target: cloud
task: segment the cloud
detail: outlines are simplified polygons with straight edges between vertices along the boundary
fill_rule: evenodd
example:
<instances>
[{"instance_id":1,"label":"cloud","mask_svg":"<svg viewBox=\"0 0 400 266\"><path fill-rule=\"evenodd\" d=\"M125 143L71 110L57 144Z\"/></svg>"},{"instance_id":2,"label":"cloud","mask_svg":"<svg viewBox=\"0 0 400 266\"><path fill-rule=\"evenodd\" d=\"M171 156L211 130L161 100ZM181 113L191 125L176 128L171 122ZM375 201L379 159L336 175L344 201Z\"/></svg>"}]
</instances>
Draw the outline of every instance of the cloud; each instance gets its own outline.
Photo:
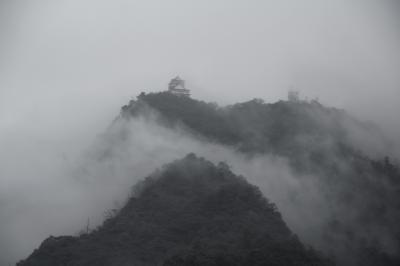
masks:
<instances>
[{"instance_id":1,"label":"cloud","mask_svg":"<svg viewBox=\"0 0 400 266\"><path fill-rule=\"evenodd\" d=\"M164 164L183 157L191 151L214 162L225 161L241 173L253 175L261 161L263 168L270 164L268 171L273 177L277 172L279 177L285 176L286 162L282 159L268 158L248 165L245 156L236 153L230 148L198 140L180 128L168 129L157 124L152 120L140 118L128 121L118 121L105 134L100 136L90 146L78 147L74 150L69 147L59 147L30 140L16 139L12 141L13 149L2 150L0 154L1 183L7 185L0 188L1 202L0 215L3 220L0 229L3 251L1 257L13 261L24 258L49 235L75 234L84 228L89 218L91 229L102 223L105 211L122 206L125 200L129 195L131 186ZM271 191L276 191L273 187L279 184L271 184Z\"/></svg>"}]
</instances>

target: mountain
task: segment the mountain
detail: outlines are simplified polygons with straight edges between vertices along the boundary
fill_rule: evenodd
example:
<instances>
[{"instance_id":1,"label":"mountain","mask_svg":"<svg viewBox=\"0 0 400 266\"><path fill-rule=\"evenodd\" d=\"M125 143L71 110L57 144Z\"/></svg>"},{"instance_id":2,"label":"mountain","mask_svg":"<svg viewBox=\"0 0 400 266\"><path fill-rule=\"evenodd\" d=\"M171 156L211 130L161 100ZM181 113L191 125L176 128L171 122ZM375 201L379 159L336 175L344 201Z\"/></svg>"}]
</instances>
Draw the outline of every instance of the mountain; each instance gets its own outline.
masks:
<instances>
[{"instance_id":1,"label":"mountain","mask_svg":"<svg viewBox=\"0 0 400 266\"><path fill-rule=\"evenodd\" d=\"M392 154L392 145L383 135L377 126L367 122L359 121L343 110L326 107L316 101L284 101L268 104L259 99L223 107L186 97L179 97L166 92L143 94L122 108L120 119L127 120L143 117L155 120L160 124L173 129L177 127L184 128L188 134L211 143L226 145L251 158L268 154L288 159L292 171L301 183L313 183L318 189L319 198L315 199L324 204L324 219L316 215L307 219L318 221L318 227L309 227L306 232L295 232L309 239L310 244L321 249L327 254L336 258L340 265L400 265L400 257L400 173L397 160ZM287 200L296 206L297 202L289 195ZM297 191L301 196L308 191ZM298 204L300 209L308 206Z\"/></svg>"},{"instance_id":2,"label":"mountain","mask_svg":"<svg viewBox=\"0 0 400 266\"><path fill-rule=\"evenodd\" d=\"M16 265L20 266L93 265L164 265L168 266L179 265L297 265L330 265L332 264L312 249L304 246L285 224L274 204L270 203L255 186L249 184L243 177L234 175L225 163L214 164L193 154L189 154L184 158L171 163L165 166L134 186L133 195L122 209L115 212L99 228L76 237L69 236L49 237L25 260Z\"/></svg>"},{"instance_id":3,"label":"mountain","mask_svg":"<svg viewBox=\"0 0 400 266\"><path fill-rule=\"evenodd\" d=\"M343 110L324 106L316 101L283 101L268 103L258 99L223 107L191 98L161 92L147 94L143 93L123 107L119 116L111 127L105 146L98 155L99 163L113 156L114 147L130 147L129 136L133 134L143 135L148 127L142 125L139 132L129 126L132 121L149 121L156 124L152 131L165 128L189 139L196 139L206 147L227 147L224 152L244 159L238 166L234 165L236 173L243 165L253 166L255 161L268 167L254 168L247 176L253 173L266 180L272 180L280 186L272 199L279 207L288 226L284 222L276 207L263 197L260 191L271 197L262 186L272 183L254 179L254 185L250 185L241 177L235 176L224 162L216 166L205 160L192 155L166 166L135 186L134 195L121 210L113 212L100 228L77 237L50 237L30 256L18 265L254 265L329 265L328 257L339 266L392 266L400 264L400 170L390 142L375 125L358 120ZM271 168L274 161L267 158L275 158L288 163ZM146 143L166 131L146 138ZM167 147L175 147L177 138L169 138L173 143ZM159 150L155 149L146 156L154 157ZM130 157L123 151L118 157ZM156 146L164 141L153 140ZM313 246L307 249L302 243ZM140 148L135 154L145 150ZM298 235L302 242L293 235Z\"/></svg>"},{"instance_id":4,"label":"mountain","mask_svg":"<svg viewBox=\"0 0 400 266\"><path fill-rule=\"evenodd\" d=\"M165 125L172 125L178 122L183 123L187 128L211 141L233 146L241 151L251 153L260 153L271 152L288 156L292 154L298 155L308 145L310 141L317 142L329 141L338 147L336 152L341 152L340 149L363 148L354 136L368 138L368 140L379 139L381 143L376 143L374 148L388 152L390 145L384 138L378 128L372 124L358 121L343 110L325 107L316 101L281 101L267 105L262 99L254 99L250 101L222 107L214 103L208 103L187 97L180 97L166 92L139 94L137 101L131 100L129 104L122 107L121 113L123 117L138 116L147 112L146 106L155 110L160 114Z\"/></svg>"}]
</instances>

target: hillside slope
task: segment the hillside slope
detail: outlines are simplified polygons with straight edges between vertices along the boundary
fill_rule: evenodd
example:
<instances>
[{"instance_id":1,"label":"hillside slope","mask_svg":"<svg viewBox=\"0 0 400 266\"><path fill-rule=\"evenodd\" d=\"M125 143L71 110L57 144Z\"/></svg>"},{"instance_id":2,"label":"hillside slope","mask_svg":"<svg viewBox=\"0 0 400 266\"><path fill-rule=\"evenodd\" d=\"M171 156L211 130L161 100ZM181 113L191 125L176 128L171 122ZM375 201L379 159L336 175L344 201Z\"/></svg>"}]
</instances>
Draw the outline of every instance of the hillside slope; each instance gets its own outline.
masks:
<instances>
[{"instance_id":1,"label":"hillside slope","mask_svg":"<svg viewBox=\"0 0 400 266\"><path fill-rule=\"evenodd\" d=\"M386 156L390 154L390 142L386 140L376 126L357 120L343 110L326 107L315 101L307 102L303 101L291 102L285 101L269 104L257 99L224 107L186 97L178 97L165 92L139 95L136 101L132 101L121 109L121 119L132 119L149 115L149 110L157 113L157 122L173 129L176 125L183 127L191 134L212 143L227 145L251 158L268 154L288 159L292 170L302 182L314 182L323 198L316 199L326 204L325 217L318 228L308 230L307 234L311 236L314 246L322 247L325 252L337 258L341 265L397 265L400 261L400 229L398 225L400 220L400 171L393 159ZM319 219L317 215L309 219ZM302 194L308 191L297 191Z\"/></svg>"},{"instance_id":2,"label":"hillside slope","mask_svg":"<svg viewBox=\"0 0 400 266\"><path fill-rule=\"evenodd\" d=\"M223 162L216 166L203 159L191 154L183 159L167 165L135 186L133 191L134 195L118 213L106 220L102 226L92 232L76 237L50 237L25 260L16 265L23 266L88 265L199 265L300 265L331 265L328 261L323 259L311 249L305 247L290 231L283 221L275 206L266 199L255 186L249 184L241 177L235 176Z\"/></svg>"},{"instance_id":3,"label":"hillside slope","mask_svg":"<svg viewBox=\"0 0 400 266\"><path fill-rule=\"evenodd\" d=\"M316 101L307 102L303 101L292 102L288 101L281 101L274 103L265 103L260 99L255 99L242 103L221 107L214 103L208 103L187 97L181 97L165 92L140 94L136 101L132 100L128 105L122 107L121 112L124 118L143 114L145 104L160 113L166 126L180 121L190 129L212 141L233 146L242 151L255 153L272 152L284 155L297 154L301 152L296 148L304 148L310 140L315 142L328 140L339 146L347 146L353 149L362 149L361 144L367 144L359 140L360 136L369 141L373 140L381 143L374 143L370 150L378 150L386 155L390 148L390 142L384 139L382 132L373 124L359 121L343 110L325 107Z\"/></svg>"}]
</instances>

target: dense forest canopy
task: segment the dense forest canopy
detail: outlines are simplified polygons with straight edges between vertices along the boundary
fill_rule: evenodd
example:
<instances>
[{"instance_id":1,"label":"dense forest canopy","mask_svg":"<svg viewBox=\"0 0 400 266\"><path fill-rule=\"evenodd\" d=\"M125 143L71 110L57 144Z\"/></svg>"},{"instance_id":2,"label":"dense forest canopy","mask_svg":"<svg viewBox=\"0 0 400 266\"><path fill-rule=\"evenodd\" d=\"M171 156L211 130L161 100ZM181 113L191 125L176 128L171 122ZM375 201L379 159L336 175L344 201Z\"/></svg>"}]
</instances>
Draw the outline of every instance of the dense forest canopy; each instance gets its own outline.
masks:
<instances>
[{"instance_id":1,"label":"dense forest canopy","mask_svg":"<svg viewBox=\"0 0 400 266\"><path fill-rule=\"evenodd\" d=\"M260 99L254 99L250 101L221 107L214 103L208 103L187 97L178 97L165 92L138 95L137 101L132 101L122 108L122 119L130 119L148 114L149 109L156 111L158 123L172 128L177 125L185 127L191 134L211 142L219 143L233 147L238 151L252 157L264 154L274 154L288 159L294 172L299 173L299 178L316 177L321 190L330 206L326 206L330 218L320 230L318 244L331 255L336 256L345 263L355 264L354 258L370 258L361 265L378 265L384 261L386 265L390 265L389 261L398 261L400 252L400 230L398 226L400 219L400 173L396 158L390 158L390 144L375 125L357 120L343 110L326 107L316 101L281 101L269 104ZM379 146L368 147L369 143L376 143L378 139ZM362 140L361 135L369 137Z\"/></svg>"},{"instance_id":2,"label":"dense forest canopy","mask_svg":"<svg viewBox=\"0 0 400 266\"><path fill-rule=\"evenodd\" d=\"M312 184L312 186L299 186L279 198L292 208L311 208L295 219L300 226L288 227L275 205L265 198L259 188L249 184L244 177L234 175L226 162L216 165L193 154L165 166L134 186L133 195L122 208L110 212L102 226L92 230L87 230L77 237L50 237L30 256L18 265L57 265L64 262L68 265L199 265L333 265L354 266L399 265L400 261L400 173L396 158L388 156L390 143L383 138L378 128L373 125L357 120L344 111L326 107L315 101L281 101L270 104L258 99L223 107L186 97L160 92L140 95L122 108L120 116L115 120L107 137L107 145L96 158L101 162L113 156L112 148L130 146L129 137L139 133L129 129L129 122L145 120L157 125L153 130L168 129L169 134L178 130L180 135L197 140L202 144L230 148L225 150L240 155L248 165L258 158L267 165L256 174L263 179L271 178L269 171L280 177L273 179L277 182L287 174L293 175L289 181L298 184ZM272 169L271 161L262 161L266 158L280 158L287 162L288 169L279 174L279 166ZM316 211L310 203L319 201L320 208ZM364 138L357 138L362 131ZM264 183L259 179L257 185ZM150 129L145 126L140 130Z\"/></svg>"},{"instance_id":3,"label":"dense forest canopy","mask_svg":"<svg viewBox=\"0 0 400 266\"><path fill-rule=\"evenodd\" d=\"M222 266L245 265L301 265L308 266L331 265L331 262L312 249L304 246L285 224L274 204L270 203L255 186L249 184L243 177L237 176L230 171L226 164L221 163L217 166L193 154L165 166L137 184L133 189L133 195L124 207L106 220L102 226L91 232L84 232L80 237L50 237L26 260L19 263L20 266L37 265L45 266L64 265L162 265L171 266L192 265L205 266L218 265Z\"/></svg>"}]
</instances>

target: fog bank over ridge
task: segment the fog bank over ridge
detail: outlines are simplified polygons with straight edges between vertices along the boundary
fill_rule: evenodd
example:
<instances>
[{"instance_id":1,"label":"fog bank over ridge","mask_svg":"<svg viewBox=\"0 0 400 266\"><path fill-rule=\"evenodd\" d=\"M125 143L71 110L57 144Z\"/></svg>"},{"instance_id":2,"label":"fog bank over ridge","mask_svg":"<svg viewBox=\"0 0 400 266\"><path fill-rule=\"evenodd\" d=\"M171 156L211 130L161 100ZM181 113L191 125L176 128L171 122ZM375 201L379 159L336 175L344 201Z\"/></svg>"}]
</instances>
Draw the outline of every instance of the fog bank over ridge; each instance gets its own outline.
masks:
<instances>
[{"instance_id":1,"label":"fog bank over ridge","mask_svg":"<svg viewBox=\"0 0 400 266\"><path fill-rule=\"evenodd\" d=\"M90 228L94 228L102 222L109 210L122 207L130 193L131 186L164 164L183 157L187 154L193 152L215 163L222 161L227 163L235 173L245 176L249 182L258 186L266 197L276 204L288 226L306 243L325 248L321 239L333 214L348 213L346 207L329 198L323 188L320 177L316 176L303 176L294 172L289 163L287 158L274 155L264 155L250 156L237 152L233 148L198 139L182 127L166 128L155 122L159 115L150 111L146 116L128 120L120 119L115 121L106 133L99 135L95 141L76 152L55 155L53 150L40 150L40 143L17 153L9 153L7 158L3 156L0 165L7 178L8 187L0 190L5 208L0 209L6 219L0 230L2 245L10 249L4 257L12 261L26 257L42 240L51 235L77 234L89 223ZM377 237L382 240L383 247L390 250L391 242L385 242L385 235L378 231L374 234L370 231L370 238ZM13 161L26 162L17 171L13 165ZM11 195L25 195L17 198ZM348 164L342 161L343 167ZM31 156L37 158L32 161Z\"/></svg>"},{"instance_id":2,"label":"fog bank over ridge","mask_svg":"<svg viewBox=\"0 0 400 266\"><path fill-rule=\"evenodd\" d=\"M26 151L19 153L11 154L8 158L3 156L0 165L4 176L10 179L3 180L9 185L0 190L3 206L0 211L4 218L0 232L2 240L0 244L6 248L7 253L1 254L4 259L14 261L27 256L39 243L50 235L76 234L85 227L89 219L90 227L94 228L101 223L105 216L105 212L111 209L122 207L130 191L131 186L164 164L183 157L188 153L193 152L214 162L225 161L231 165L236 165L232 170L237 170L248 163L244 155L236 154L232 149L218 145L206 143L195 139L181 130L176 131L164 128L152 122L140 119L114 126L116 127L95 142L86 154L76 157L65 155L55 156L51 150L45 150L35 155L36 161L29 159L30 154ZM286 163L277 158L277 163L272 163L272 158L266 157L263 161L263 167L268 167L272 177L280 168L285 169ZM17 171L8 160L17 158L27 162ZM121 141L119 135L128 133L127 139ZM36 151L41 146L33 146L32 150ZM25 195L17 198L11 195ZM15 224L15 218L20 222ZM243 170L238 173L245 174Z\"/></svg>"}]
</instances>

